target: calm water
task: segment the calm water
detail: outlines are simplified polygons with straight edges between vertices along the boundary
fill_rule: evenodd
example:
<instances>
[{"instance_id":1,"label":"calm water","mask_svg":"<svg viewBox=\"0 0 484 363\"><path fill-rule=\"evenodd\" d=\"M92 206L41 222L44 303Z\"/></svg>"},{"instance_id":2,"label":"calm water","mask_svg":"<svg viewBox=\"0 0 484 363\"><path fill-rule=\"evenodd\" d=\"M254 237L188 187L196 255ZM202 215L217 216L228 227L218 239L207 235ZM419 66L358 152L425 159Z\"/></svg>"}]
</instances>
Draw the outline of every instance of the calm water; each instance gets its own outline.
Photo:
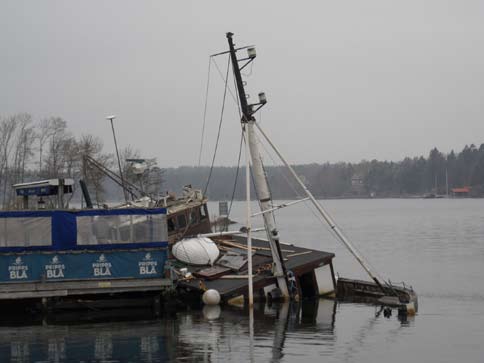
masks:
<instances>
[{"instance_id":1,"label":"calm water","mask_svg":"<svg viewBox=\"0 0 484 363\"><path fill-rule=\"evenodd\" d=\"M0 327L0 362L121 362L208 361L238 362L242 361L305 362L323 361L330 362L484 362L484 354L484 200L433 200L416 199L412 200L337 200L323 202L348 236L384 277L411 284L419 294L419 314L405 322L399 321L395 315L385 319L374 306L338 303L322 299L298 304L275 306L258 306L254 312L253 340L251 344L248 311L234 308L193 310L185 310L167 314L158 320L148 319L125 322L41 325L17 327ZM365 277L350 256L315 218L305 204L282 210L278 215L278 226L284 240L337 253L334 263L337 272L344 277ZM234 206L234 219L243 221L244 209L240 202Z\"/></svg>"}]
</instances>

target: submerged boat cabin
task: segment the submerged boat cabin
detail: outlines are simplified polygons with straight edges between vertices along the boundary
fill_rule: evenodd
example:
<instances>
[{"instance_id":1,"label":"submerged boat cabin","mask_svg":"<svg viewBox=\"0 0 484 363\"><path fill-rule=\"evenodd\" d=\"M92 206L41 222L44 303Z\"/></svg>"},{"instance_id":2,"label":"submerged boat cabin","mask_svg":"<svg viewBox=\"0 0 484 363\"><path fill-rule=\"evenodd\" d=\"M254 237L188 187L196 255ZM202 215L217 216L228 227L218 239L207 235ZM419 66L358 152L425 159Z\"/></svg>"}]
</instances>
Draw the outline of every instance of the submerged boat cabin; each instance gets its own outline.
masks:
<instances>
[{"instance_id":1,"label":"submerged boat cabin","mask_svg":"<svg viewBox=\"0 0 484 363\"><path fill-rule=\"evenodd\" d=\"M194 189L189 184L183 188L182 196L178 198L173 194L161 199L157 205L167 208L167 223L168 237L170 244L175 242L183 238L211 232L211 226L207 204L207 198L205 198L200 190Z\"/></svg>"}]
</instances>

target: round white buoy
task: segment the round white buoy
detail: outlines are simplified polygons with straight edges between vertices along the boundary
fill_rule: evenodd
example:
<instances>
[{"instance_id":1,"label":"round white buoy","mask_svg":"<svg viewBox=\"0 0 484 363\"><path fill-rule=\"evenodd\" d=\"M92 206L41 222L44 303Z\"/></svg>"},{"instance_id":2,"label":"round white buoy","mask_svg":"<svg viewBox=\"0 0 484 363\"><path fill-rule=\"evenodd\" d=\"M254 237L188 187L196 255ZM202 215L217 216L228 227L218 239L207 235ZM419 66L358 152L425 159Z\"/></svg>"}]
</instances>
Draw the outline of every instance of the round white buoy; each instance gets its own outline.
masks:
<instances>
[{"instance_id":1,"label":"round white buoy","mask_svg":"<svg viewBox=\"0 0 484 363\"><path fill-rule=\"evenodd\" d=\"M214 289L210 289L206 291L205 291L203 295L202 296L202 300L204 304L209 305L217 305L219 304L221 299L220 295L218 291Z\"/></svg>"},{"instance_id":2,"label":"round white buoy","mask_svg":"<svg viewBox=\"0 0 484 363\"><path fill-rule=\"evenodd\" d=\"M205 305L202 310L204 318L208 320L215 320L219 318L221 313L221 309L219 305L214 305L208 306L210 305Z\"/></svg>"}]
</instances>

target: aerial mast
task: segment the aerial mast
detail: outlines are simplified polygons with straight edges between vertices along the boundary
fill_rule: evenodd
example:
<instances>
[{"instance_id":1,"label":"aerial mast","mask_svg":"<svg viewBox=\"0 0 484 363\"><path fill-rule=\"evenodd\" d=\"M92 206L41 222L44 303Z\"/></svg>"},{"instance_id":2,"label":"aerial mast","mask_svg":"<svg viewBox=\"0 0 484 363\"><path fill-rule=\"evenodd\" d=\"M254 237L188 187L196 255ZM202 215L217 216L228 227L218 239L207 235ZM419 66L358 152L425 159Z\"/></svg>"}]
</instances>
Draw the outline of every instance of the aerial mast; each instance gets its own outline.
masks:
<instances>
[{"instance_id":1,"label":"aerial mast","mask_svg":"<svg viewBox=\"0 0 484 363\"><path fill-rule=\"evenodd\" d=\"M257 120L252 115L266 103L265 93L259 93L259 102L255 104L248 104L243 81L242 82L241 70L255 59L256 52L254 47L247 47L248 57L241 59L237 58L236 52L242 48L236 49L233 42L233 33L226 33L228 41L231 60L242 113L241 121L245 136L246 144L250 152L254 182L258 198L264 221L265 228L270 246L272 256L274 265L274 276L276 277L278 286L281 291L282 295L285 299L289 298L289 293L284 263L280 246L278 231L275 225L269 189L260 154L254 127ZM239 62L243 62L247 62L240 68Z\"/></svg>"}]
</instances>

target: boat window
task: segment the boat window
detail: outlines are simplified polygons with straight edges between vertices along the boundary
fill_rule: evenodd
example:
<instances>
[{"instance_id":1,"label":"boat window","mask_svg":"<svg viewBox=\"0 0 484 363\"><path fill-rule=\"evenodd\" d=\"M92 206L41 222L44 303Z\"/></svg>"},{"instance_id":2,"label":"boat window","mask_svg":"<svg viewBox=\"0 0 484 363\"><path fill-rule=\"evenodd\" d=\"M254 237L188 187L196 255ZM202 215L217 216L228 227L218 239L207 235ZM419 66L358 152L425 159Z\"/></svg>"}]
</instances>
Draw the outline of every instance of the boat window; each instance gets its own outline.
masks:
<instances>
[{"instance_id":1,"label":"boat window","mask_svg":"<svg viewBox=\"0 0 484 363\"><path fill-rule=\"evenodd\" d=\"M185 214L181 214L177 216L178 228L185 228L187 223L186 222L186 218Z\"/></svg>"},{"instance_id":2,"label":"boat window","mask_svg":"<svg viewBox=\"0 0 484 363\"><path fill-rule=\"evenodd\" d=\"M133 243L162 242L167 240L167 234L166 215L162 214L154 215L112 215L90 216L83 216L77 217L77 245L83 245L116 244Z\"/></svg>"},{"instance_id":3,"label":"boat window","mask_svg":"<svg viewBox=\"0 0 484 363\"><path fill-rule=\"evenodd\" d=\"M203 220L207 218L208 216L208 212L206 204L204 204L200 209L200 220Z\"/></svg>"},{"instance_id":4,"label":"boat window","mask_svg":"<svg viewBox=\"0 0 484 363\"><path fill-rule=\"evenodd\" d=\"M52 226L51 217L9 217L0 219L0 247L18 247L41 246L52 246Z\"/></svg>"},{"instance_id":5,"label":"boat window","mask_svg":"<svg viewBox=\"0 0 484 363\"><path fill-rule=\"evenodd\" d=\"M168 232L170 233L174 231L175 229L175 223L174 218L169 218L167 223L168 227Z\"/></svg>"},{"instance_id":6,"label":"boat window","mask_svg":"<svg viewBox=\"0 0 484 363\"><path fill-rule=\"evenodd\" d=\"M197 209L191 209L189 213L190 218L189 222L191 225L196 224L198 220L198 216L199 212Z\"/></svg>"}]
</instances>

